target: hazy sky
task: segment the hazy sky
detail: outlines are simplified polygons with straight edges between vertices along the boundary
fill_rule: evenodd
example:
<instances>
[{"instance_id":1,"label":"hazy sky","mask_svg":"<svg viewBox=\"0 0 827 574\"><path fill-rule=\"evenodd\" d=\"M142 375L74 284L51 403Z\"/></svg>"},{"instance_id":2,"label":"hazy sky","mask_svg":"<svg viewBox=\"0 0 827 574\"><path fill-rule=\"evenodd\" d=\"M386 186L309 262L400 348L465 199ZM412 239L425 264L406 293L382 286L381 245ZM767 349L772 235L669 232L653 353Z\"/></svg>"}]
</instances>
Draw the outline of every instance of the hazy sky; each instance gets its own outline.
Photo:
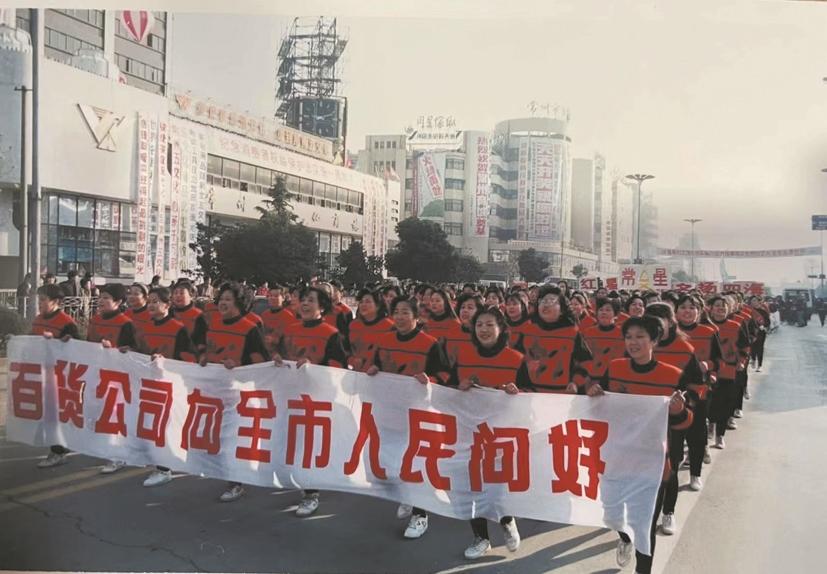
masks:
<instances>
[{"instance_id":1,"label":"hazy sky","mask_svg":"<svg viewBox=\"0 0 827 574\"><path fill-rule=\"evenodd\" d=\"M379 13L367 3L304 3L302 14L336 15L351 40L345 52L343 94L349 98L349 149L361 149L366 134L399 133L420 114L454 115L462 129L490 129L499 120L527 115L530 100L561 104L571 110L570 134L577 157L600 152L618 173L647 172L657 177L646 185L654 191L660 211L661 246L673 246L688 227L682 218L704 218L696 227L701 247L739 249L792 247L819 244L818 234L809 230L812 213L827 213L827 149L827 32L827 4L812 2L517 2L510 6L474 1L424 1L383 5ZM195 4L164 4L177 12L173 18L174 51L171 82L235 107L268 116L274 114L275 53L297 5L233 2L244 15L187 13ZM782 260L729 260L728 271L745 280L797 280L807 273L807 264L821 264L817 257ZM198 4L197 10L226 9L226 4ZM719 261L707 261L704 270L717 275Z\"/></svg>"}]
</instances>

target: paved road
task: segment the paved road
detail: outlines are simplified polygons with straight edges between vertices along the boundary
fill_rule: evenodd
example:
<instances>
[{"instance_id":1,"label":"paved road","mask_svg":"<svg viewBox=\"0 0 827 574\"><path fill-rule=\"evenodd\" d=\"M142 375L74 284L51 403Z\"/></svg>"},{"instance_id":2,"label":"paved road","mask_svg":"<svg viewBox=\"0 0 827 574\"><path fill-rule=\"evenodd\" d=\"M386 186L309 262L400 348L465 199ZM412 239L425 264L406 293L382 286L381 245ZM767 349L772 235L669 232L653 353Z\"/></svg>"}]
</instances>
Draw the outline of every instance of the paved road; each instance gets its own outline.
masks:
<instances>
[{"instance_id":1,"label":"paved road","mask_svg":"<svg viewBox=\"0 0 827 574\"><path fill-rule=\"evenodd\" d=\"M108 477L96 474L101 461L77 454L65 466L41 471L34 467L44 450L6 442L0 425L0 569L43 570L321 572L429 572L520 573L545 572L606 574L620 572L614 561L615 535L609 531L519 520L524 545L513 555L504 549L499 528L492 524L494 551L482 560L469 564L461 555L472 536L466 523L432 516L431 529L421 541L406 541L400 535L405 524L395 519L395 505L384 500L327 492L317 516L302 521L291 514L301 494L255 487L237 503L223 504L216 501L222 482L183 475L164 487L146 490L140 484L148 470L133 467ZM713 465L705 467L706 488L702 493L682 492L678 504L679 536L659 536L655 563L657 572L823 572L815 563L816 540L827 526L823 513L827 495L820 487L819 466L812 458L822 447L827 425L827 369L824 362L827 332L811 325L807 330L787 327L769 339L769 356L764 373L752 376L753 397L741 428L729 437L727 451L714 451ZM0 408L4 401L5 382L0 375ZM680 471L681 483L688 482L687 470Z\"/></svg>"}]
</instances>

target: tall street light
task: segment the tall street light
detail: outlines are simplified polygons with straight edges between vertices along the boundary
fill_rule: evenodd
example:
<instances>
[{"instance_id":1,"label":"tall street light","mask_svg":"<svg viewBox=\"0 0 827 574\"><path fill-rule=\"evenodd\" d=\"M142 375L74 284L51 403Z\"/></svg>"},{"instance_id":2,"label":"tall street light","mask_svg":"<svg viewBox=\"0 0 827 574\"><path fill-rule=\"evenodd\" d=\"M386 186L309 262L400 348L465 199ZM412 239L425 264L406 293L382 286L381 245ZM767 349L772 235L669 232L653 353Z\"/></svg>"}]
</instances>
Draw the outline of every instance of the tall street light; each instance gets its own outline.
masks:
<instances>
[{"instance_id":1,"label":"tall street light","mask_svg":"<svg viewBox=\"0 0 827 574\"><path fill-rule=\"evenodd\" d=\"M691 227L691 253L690 258L691 270L690 275L693 281L695 281L694 262L695 241L694 228L695 223L703 221L702 219L694 218L690 218L682 220L690 223Z\"/></svg>"},{"instance_id":2,"label":"tall street light","mask_svg":"<svg viewBox=\"0 0 827 574\"><path fill-rule=\"evenodd\" d=\"M641 193L642 183L647 180L652 179L656 176L652 175L646 174L631 174L625 176L626 178L637 182L638 186L637 218L637 243L635 264L642 264L643 262L640 252L640 240L641 218Z\"/></svg>"}]
</instances>

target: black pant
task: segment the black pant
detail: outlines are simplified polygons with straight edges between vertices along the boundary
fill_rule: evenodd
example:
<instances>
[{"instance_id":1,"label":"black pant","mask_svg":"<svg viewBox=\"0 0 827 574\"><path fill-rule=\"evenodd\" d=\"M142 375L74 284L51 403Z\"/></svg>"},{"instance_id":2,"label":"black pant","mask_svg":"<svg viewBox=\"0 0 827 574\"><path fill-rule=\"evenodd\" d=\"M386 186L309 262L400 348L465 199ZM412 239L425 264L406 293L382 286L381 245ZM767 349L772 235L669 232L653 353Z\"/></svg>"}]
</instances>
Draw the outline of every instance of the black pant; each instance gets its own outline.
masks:
<instances>
[{"instance_id":1,"label":"black pant","mask_svg":"<svg viewBox=\"0 0 827 574\"><path fill-rule=\"evenodd\" d=\"M711 397L709 407L709 420L716 424L717 436L724 436L727 429L727 424L728 420L733 414L736 402L736 394L737 390L735 381L731 379L718 379L716 387Z\"/></svg>"},{"instance_id":2,"label":"black pant","mask_svg":"<svg viewBox=\"0 0 827 574\"><path fill-rule=\"evenodd\" d=\"M734 408L739 410L743 409L744 394L746 390L748 381L748 375L746 369L742 371L737 371L735 380L736 386L735 404Z\"/></svg>"},{"instance_id":3,"label":"black pant","mask_svg":"<svg viewBox=\"0 0 827 574\"><path fill-rule=\"evenodd\" d=\"M752 346L751 351L751 360L756 361L759 368L762 366L763 362L765 342L766 342L766 332L760 330L755 341Z\"/></svg>"},{"instance_id":4,"label":"black pant","mask_svg":"<svg viewBox=\"0 0 827 574\"><path fill-rule=\"evenodd\" d=\"M52 453L54 453L60 455L66 454L70 452L70 450L65 447L61 445L52 445L50 449Z\"/></svg>"},{"instance_id":5,"label":"black pant","mask_svg":"<svg viewBox=\"0 0 827 574\"><path fill-rule=\"evenodd\" d=\"M703 460L707 443L707 422L708 400L702 400L697 402L693 411L694 417L692 426L686 432L686 441L688 445L690 465L690 475L700 477L703 464Z\"/></svg>"},{"instance_id":6,"label":"black pant","mask_svg":"<svg viewBox=\"0 0 827 574\"><path fill-rule=\"evenodd\" d=\"M825 321L826 316L827 318L827 310L819 310L818 312L818 316L820 321L821 327L824 327Z\"/></svg>"},{"instance_id":7,"label":"black pant","mask_svg":"<svg viewBox=\"0 0 827 574\"><path fill-rule=\"evenodd\" d=\"M650 574L655 551L657 522L660 515L664 500L666 486L667 482L662 482L657 495L655 508L650 528L650 557L635 550L636 561L636 573L645 574ZM631 539L627 534L620 531L619 535L622 541L629 543Z\"/></svg>"},{"instance_id":8,"label":"black pant","mask_svg":"<svg viewBox=\"0 0 827 574\"><path fill-rule=\"evenodd\" d=\"M412 516L428 518L428 514L425 510L418 507L413 507L412 510Z\"/></svg>"},{"instance_id":9,"label":"black pant","mask_svg":"<svg viewBox=\"0 0 827 574\"><path fill-rule=\"evenodd\" d=\"M663 501L663 514L670 514L674 513L679 491L678 470L683 458L683 443L687 431L670 431L669 440L669 458L672 470L668 479L662 484L661 489L664 490Z\"/></svg>"},{"instance_id":10,"label":"black pant","mask_svg":"<svg viewBox=\"0 0 827 574\"><path fill-rule=\"evenodd\" d=\"M483 518L475 518L470 520L470 524L474 535L483 539L489 540L488 523L487 519ZM500 521L501 526L505 526L514 520L514 518L510 516L505 516Z\"/></svg>"}]
</instances>

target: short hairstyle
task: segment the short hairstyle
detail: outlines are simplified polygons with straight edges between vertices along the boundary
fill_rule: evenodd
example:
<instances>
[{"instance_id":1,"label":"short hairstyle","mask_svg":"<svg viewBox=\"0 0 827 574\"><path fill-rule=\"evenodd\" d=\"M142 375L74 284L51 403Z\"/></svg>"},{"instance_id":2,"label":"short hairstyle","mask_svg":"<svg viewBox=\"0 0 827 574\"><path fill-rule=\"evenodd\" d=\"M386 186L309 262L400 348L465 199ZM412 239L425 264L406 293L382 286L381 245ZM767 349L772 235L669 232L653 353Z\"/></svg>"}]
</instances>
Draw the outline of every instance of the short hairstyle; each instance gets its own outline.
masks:
<instances>
[{"instance_id":1,"label":"short hairstyle","mask_svg":"<svg viewBox=\"0 0 827 574\"><path fill-rule=\"evenodd\" d=\"M647 306L644 314L666 320L672 323L676 322L674 310L668 303L660 302L656 302Z\"/></svg>"},{"instance_id":2,"label":"short hairstyle","mask_svg":"<svg viewBox=\"0 0 827 574\"><path fill-rule=\"evenodd\" d=\"M171 300L171 292L169 288L160 286L153 288L149 291L149 294L153 294L157 296L160 301L166 304L169 304Z\"/></svg>"},{"instance_id":3,"label":"short hairstyle","mask_svg":"<svg viewBox=\"0 0 827 574\"><path fill-rule=\"evenodd\" d=\"M404 304L408 305L411 310L413 314L414 318L418 318L419 314L418 306L416 300L408 297L398 296L391 302L390 313L394 314L397 308L400 304Z\"/></svg>"},{"instance_id":4,"label":"short hairstyle","mask_svg":"<svg viewBox=\"0 0 827 574\"><path fill-rule=\"evenodd\" d=\"M613 313L616 317L620 312L621 306L619 299L615 298L601 297L596 300L595 308L597 312L604 306L609 305L612 309Z\"/></svg>"},{"instance_id":5,"label":"short hairstyle","mask_svg":"<svg viewBox=\"0 0 827 574\"><path fill-rule=\"evenodd\" d=\"M138 282L134 282L130 287L137 287L142 293L145 298L149 295L149 291L146 285L142 283Z\"/></svg>"},{"instance_id":6,"label":"short hairstyle","mask_svg":"<svg viewBox=\"0 0 827 574\"><path fill-rule=\"evenodd\" d=\"M44 284L39 287L36 292L38 296L43 296L50 300L62 301L65 295L62 288L56 284Z\"/></svg>"},{"instance_id":7,"label":"short hairstyle","mask_svg":"<svg viewBox=\"0 0 827 574\"><path fill-rule=\"evenodd\" d=\"M625 311L628 313L630 309L632 302L637 299L642 302L645 307L646 301L642 295L638 294L631 294L627 300L624 306Z\"/></svg>"},{"instance_id":8,"label":"short hairstyle","mask_svg":"<svg viewBox=\"0 0 827 574\"><path fill-rule=\"evenodd\" d=\"M451 304L451 299L446 290L444 289L437 289L435 288L432 293L431 296L437 295L443 300L445 312L444 310L444 315L451 317L456 317L456 314Z\"/></svg>"},{"instance_id":9,"label":"short hairstyle","mask_svg":"<svg viewBox=\"0 0 827 574\"><path fill-rule=\"evenodd\" d=\"M173 285L173 290L179 289L183 289L188 290L191 296L195 296L196 290L194 285L187 279L181 279Z\"/></svg>"},{"instance_id":10,"label":"short hairstyle","mask_svg":"<svg viewBox=\"0 0 827 574\"><path fill-rule=\"evenodd\" d=\"M126 294L126 290L123 284L117 283L108 283L99 288L101 294L105 293L110 295L113 300L124 302Z\"/></svg>"},{"instance_id":11,"label":"short hairstyle","mask_svg":"<svg viewBox=\"0 0 827 574\"><path fill-rule=\"evenodd\" d=\"M236 282L226 282L219 287L217 298L220 299L224 292L229 292L233 297L236 308L242 313L247 313L247 293L244 287L240 284ZM175 285L177 289L180 285Z\"/></svg>"},{"instance_id":12,"label":"short hairstyle","mask_svg":"<svg viewBox=\"0 0 827 574\"><path fill-rule=\"evenodd\" d=\"M332 309L332 301L327 291L320 287L316 286L309 287L306 287L301 290L299 294L299 302L311 293L316 293L318 303L323 315L329 313Z\"/></svg>"},{"instance_id":13,"label":"short hairstyle","mask_svg":"<svg viewBox=\"0 0 827 574\"><path fill-rule=\"evenodd\" d=\"M655 343L659 342L664 333L664 326L662 320L651 315L645 315L641 317L632 317L623 322L622 329L622 333L625 337L629 329L633 327L638 327L643 329Z\"/></svg>"},{"instance_id":14,"label":"short hairstyle","mask_svg":"<svg viewBox=\"0 0 827 574\"><path fill-rule=\"evenodd\" d=\"M472 293L462 293L457 299L455 305L455 313L458 318L461 309L464 303L470 300L474 302L477 308L477 312L485 308L484 302L482 298L476 291Z\"/></svg>"},{"instance_id":15,"label":"short hairstyle","mask_svg":"<svg viewBox=\"0 0 827 574\"><path fill-rule=\"evenodd\" d=\"M274 284L268 286L268 292L276 290L280 290L283 292L287 291L286 290L285 286L279 283L272 283Z\"/></svg>"},{"instance_id":16,"label":"short hairstyle","mask_svg":"<svg viewBox=\"0 0 827 574\"><path fill-rule=\"evenodd\" d=\"M377 308L377 317L383 317L387 315L387 309L381 294L378 290L373 290L365 288L359 291L356 298L357 302L361 302L363 298L367 297L373 300Z\"/></svg>"},{"instance_id":17,"label":"short hairstyle","mask_svg":"<svg viewBox=\"0 0 827 574\"><path fill-rule=\"evenodd\" d=\"M471 339L474 345L479 348L481 345L477 337L475 328L477 320L484 315L488 315L493 316L501 331L497 342L501 344L507 341L509 337L508 326L504 315L497 307L491 306L479 310L475 313L471 321Z\"/></svg>"}]
</instances>

